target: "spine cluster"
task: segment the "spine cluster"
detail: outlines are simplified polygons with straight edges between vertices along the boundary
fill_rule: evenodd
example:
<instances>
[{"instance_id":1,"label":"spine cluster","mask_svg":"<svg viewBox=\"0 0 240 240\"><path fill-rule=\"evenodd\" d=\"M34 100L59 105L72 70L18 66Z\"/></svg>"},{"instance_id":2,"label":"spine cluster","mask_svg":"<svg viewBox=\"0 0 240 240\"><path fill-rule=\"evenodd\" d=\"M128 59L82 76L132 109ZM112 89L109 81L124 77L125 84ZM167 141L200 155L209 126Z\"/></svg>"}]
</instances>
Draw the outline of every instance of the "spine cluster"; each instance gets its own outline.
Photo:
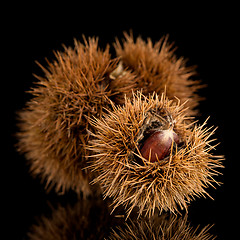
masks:
<instances>
[{"instance_id":1,"label":"spine cluster","mask_svg":"<svg viewBox=\"0 0 240 240\"><path fill-rule=\"evenodd\" d=\"M215 145L212 139L213 129L206 127L206 122L201 125L193 121L197 112L196 108L201 100L196 91L203 86L195 78L195 67L187 67L184 58L177 58L172 44L169 44L167 38L163 38L154 45L149 38L146 42L139 37L135 41L133 36L125 34L125 38L121 44L118 39L114 45L117 57L112 59L108 46L103 50L98 47L98 39L94 38L85 39L83 44L75 40L74 48L64 46L64 51L55 53L56 57L55 61L49 62L47 68L42 67L44 76L37 76L38 82L31 91L32 99L26 104L26 108L19 113L19 151L25 154L30 164L30 169L33 175L38 176L44 180L48 188L53 188L58 192L65 192L71 189L86 196L102 194L112 199L114 209L121 205L126 206L128 215L136 206L139 210L139 214L154 215L156 208L161 212L166 209L175 212L179 209L186 209L189 202L197 196L204 196L209 194L205 190L214 183L218 184L215 178L221 165L222 156L215 156L213 152Z\"/></svg>"}]
</instances>

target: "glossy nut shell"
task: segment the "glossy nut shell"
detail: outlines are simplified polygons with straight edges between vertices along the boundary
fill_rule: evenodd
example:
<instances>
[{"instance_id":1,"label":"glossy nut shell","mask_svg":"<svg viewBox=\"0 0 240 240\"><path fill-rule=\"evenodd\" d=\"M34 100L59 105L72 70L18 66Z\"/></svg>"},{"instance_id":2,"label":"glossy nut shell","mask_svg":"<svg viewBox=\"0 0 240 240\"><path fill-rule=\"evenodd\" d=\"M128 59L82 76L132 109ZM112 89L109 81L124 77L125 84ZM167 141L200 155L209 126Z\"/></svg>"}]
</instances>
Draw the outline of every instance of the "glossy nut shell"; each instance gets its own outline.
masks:
<instances>
[{"instance_id":1,"label":"glossy nut shell","mask_svg":"<svg viewBox=\"0 0 240 240\"><path fill-rule=\"evenodd\" d=\"M144 142L142 147L140 151L143 157L151 162L156 162L157 160L161 160L168 156L169 155L171 151L171 147L173 143L173 141L177 143L178 143L179 139L177 135L172 129L170 129L166 130L156 131L147 138Z\"/></svg>"}]
</instances>

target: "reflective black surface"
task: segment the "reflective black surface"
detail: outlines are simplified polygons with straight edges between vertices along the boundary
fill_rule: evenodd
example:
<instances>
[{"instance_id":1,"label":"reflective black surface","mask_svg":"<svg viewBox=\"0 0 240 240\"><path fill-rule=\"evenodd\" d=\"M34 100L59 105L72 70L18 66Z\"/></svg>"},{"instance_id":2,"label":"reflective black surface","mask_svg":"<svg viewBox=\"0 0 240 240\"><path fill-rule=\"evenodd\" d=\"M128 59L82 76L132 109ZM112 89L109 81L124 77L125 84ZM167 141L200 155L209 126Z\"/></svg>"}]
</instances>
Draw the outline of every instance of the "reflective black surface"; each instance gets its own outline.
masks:
<instances>
[{"instance_id":1,"label":"reflective black surface","mask_svg":"<svg viewBox=\"0 0 240 240\"><path fill-rule=\"evenodd\" d=\"M150 6L140 11L123 7L119 13L114 9L102 12L98 9L90 10L92 6L75 8L77 7L70 5L60 11L56 9L49 10L47 5L40 11L35 11L39 6L32 6L31 14L26 13L27 17L23 20L16 19L13 24L11 34L5 36L10 44L9 58L6 62L9 68L3 70L8 73L2 79L3 85L2 90L3 134L3 153L1 160L3 164L2 171L4 176L2 182L4 192L2 197L5 201L2 208L6 215L3 230L7 230L8 237L5 239L26 239L30 232L34 235L34 226L39 225L44 215L50 222L57 209L61 208L65 219L72 206L76 206L81 209L81 203L72 192L64 196L58 196L54 192L46 193L43 186L38 179L33 179L28 172L28 167L24 158L17 153L14 146L16 142L14 134L17 130L15 112L23 107L29 95L25 93L33 84L34 78L31 73L41 74L41 69L34 63L35 59L44 65L44 58L53 59L53 50L62 50L61 44L73 45L73 38L80 39L82 34L89 36L100 36L100 46L105 47L106 43L114 41L115 37L122 37L122 31L132 29L135 36L140 34L145 40L148 36L154 41L159 40L163 35L168 33L170 41L174 41L178 48L176 52L178 56L184 56L189 59L189 65L198 65L199 78L209 86L199 92L207 99L199 105L202 115L198 118L201 123L210 115L209 125L219 126L215 136L221 143L217 148L216 154L224 154L226 158L224 163L225 167L222 171L223 175L218 178L223 184L215 189L207 190L215 200L201 198L191 203L188 212L188 221L194 230L200 224L199 231L209 224L214 225L208 232L218 239L237 239L237 221L235 217L239 209L238 196L239 176L237 167L239 146L238 141L238 115L239 103L238 82L239 76L234 76L235 62L232 55L235 51L235 46L234 30L235 22L231 15L226 14L227 8L220 6L220 10L203 8L200 12L196 14L196 8L183 12L173 13L169 7L163 11L160 7ZM94 222L95 226L90 229L86 227L86 235L81 235L77 225L71 229L75 230L79 239L85 239L95 233L105 237L109 233L114 222L113 217L99 205L95 205L90 201L93 210L87 212L86 223ZM74 224L74 220L78 221L79 214L73 219L69 216L70 224ZM96 227L98 221L105 226L102 228ZM119 225L124 224L123 219L118 219ZM63 223L59 229L65 228ZM182 212L183 218L186 212Z\"/></svg>"},{"instance_id":2,"label":"reflective black surface","mask_svg":"<svg viewBox=\"0 0 240 240\"><path fill-rule=\"evenodd\" d=\"M215 237L211 232L211 226L209 225L203 227L192 225L188 220L188 215L184 214L183 216L164 213L160 215L156 214L150 218L141 217L137 219L137 213L132 213L130 217L126 220L126 215L123 209L117 209L114 213L110 214L110 208L107 202L99 199L93 199L91 200L79 200L72 204L60 204L56 207L51 207L51 212L41 216L30 228L28 234L27 234L30 239L98 239L178 239L214 239Z\"/></svg>"}]
</instances>

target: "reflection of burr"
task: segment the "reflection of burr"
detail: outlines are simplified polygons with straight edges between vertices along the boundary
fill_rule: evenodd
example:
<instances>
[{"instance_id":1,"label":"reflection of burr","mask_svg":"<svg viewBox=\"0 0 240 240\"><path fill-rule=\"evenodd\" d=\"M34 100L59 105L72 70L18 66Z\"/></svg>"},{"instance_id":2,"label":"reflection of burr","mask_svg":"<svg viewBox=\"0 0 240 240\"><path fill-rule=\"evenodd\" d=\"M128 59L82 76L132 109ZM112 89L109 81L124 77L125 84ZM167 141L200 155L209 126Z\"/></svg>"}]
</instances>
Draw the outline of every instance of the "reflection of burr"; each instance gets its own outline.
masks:
<instances>
[{"instance_id":1,"label":"reflection of burr","mask_svg":"<svg viewBox=\"0 0 240 240\"><path fill-rule=\"evenodd\" d=\"M178 239L185 240L212 240L216 238L208 232L211 227L209 225L201 229L198 227L194 229L187 220L187 215L184 216L184 218L175 216L176 215L170 215L164 214L161 216L154 216L149 219L130 221L123 227L114 228L108 239L111 240L139 239L144 240L154 239L157 240L180 240Z\"/></svg>"},{"instance_id":2,"label":"reflection of burr","mask_svg":"<svg viewBox=\"0 0 240 240\"><path fill-rule=\"evenodd\" d=\"M112 214L110 214L111 209L108 207L108 203L102 200L81 200L73 205L61 206L52 210L51 216L43 216L39 219L38 223L32 226L28 234L29 239L34 240L83 240L81 239L87 240L104 239L108 240L123 239L150 239L173 240L177 239L188 240L205 240L214 239L212 235L209 232L210 226L207 226L201 229L199 227L195 228L187 221L187 214L184 218L174 215L164 214L160 216L156 214L149 219L141 217L137 220L135 213L132 213L129 219L125 222L125 215L123 209L119 209Z\"/></svg>"},{"instance_id":3,"label":"reflection of burr","mask_svg":"<svg viewBox=\"0 0 240 240\"><path fill-rule=\"evenodd\" d=\"M103 239L108 236L110 229L111 223L114 219L114 215L110 215L107 203L101 200L87 199L89 200L81 200L73 205L62 206L60 205L52 211L51 216L43 216L39 219L38 223L32 226L28 234L29 239L34 240L80 240L84 239L88 240Z\"/></svg>"},{"instance_id":4,"label":"reflection of burr","mask_svg":"<svg viewBox=\"0 0 240 240\"><path fill-rule=\"evenodd\" d=\"M205 188L212 185L215 181L213 177L219 173L215 169L221 166L221 157L212 155L211 151L214 147L210 138L214 131L204 127L206 123L201 126L194 126L186 115L184 107L180 102L168 100L164 93L160 99L157 95L153 95L148 98L137 92L132 99L126 99L124 106L113 106L113 111L104 114L102 119L95 119L91 122L97 130L94 135L91 147L95 154L92 166L93 171L98 171L99 175L94 181L101 184L103 188L105 197L113 197L113 205L116 207L121 204L126 205L129 214L135 206L139 207L139 214L144 213L150 216L153 215L156 209L163 210L177 211L178 205L181 208L187 208L187 204L196 196L206 195ZM157 138L152 137L157 131L159 134ZM152 152L152 154L144 155L147 152Z\"/></svg>"}]
</instances>

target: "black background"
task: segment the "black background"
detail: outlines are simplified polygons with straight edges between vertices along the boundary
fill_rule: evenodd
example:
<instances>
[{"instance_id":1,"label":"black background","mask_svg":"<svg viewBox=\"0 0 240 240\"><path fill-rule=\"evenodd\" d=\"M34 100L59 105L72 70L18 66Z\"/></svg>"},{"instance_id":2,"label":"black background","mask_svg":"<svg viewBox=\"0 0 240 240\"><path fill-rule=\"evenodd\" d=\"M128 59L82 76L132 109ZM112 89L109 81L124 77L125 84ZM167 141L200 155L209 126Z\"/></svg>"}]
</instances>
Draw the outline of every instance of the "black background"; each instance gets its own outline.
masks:
<instances>
[{"instance_id":1,"label":"black background","mask_svg":"<svg viewBox=\"0 0 240 240\"><path fill-rule=\"evenodd\" d=\"M53 193L46 194L43 185L40 184L38 179L33 179L29 174L25 159L16 152L14 146L16 142L14 134L17 130L16 123L16 111L22 108L30 96L24 92L31 88L35 80L31 73L42 75L41 71L34 61L36 60L44 65L46 56L50 60L54 58L53 50L62 50L62 44L73 46L73 38L82 40L82 33L86 36L99 36L100 47L104 48L106 44L114 42L115 37L123 38L123 31L133 30L134 37L140 35L146 40L149 36L155 43L164 35L169 34L169 40L179 48L175 51L178 57L183 56L188 59L188 65L198 65L197 71L202 82L209 86L199 93L207 99L199 107L202 114L199 118L200 124L210 115L208 126L219 126L215 136L221 143L217 148L216 154L224 154L226 158L223 174L219 179L224 185L208 191L215 200L200 198L193 202L189 208L189 219L194 226L199 225L215 224L211 231L221 239L236 239L238 215L239 208L238 203L239 176L237 167L239 146L238 141L239 118L238 114L239 108L238 87L239 75L235 74L239 61L234 58L237 54L237 20L233 6L220 5L216 6L201 5L191 6L165 6L152 4L137 6L119 2L113 5L89 4L70 4L52 7L43 4L28 6L15 6L15 11L10 11L12 22L3 29L7 31L3 38L7 42L2 45L2 51L8 50L2 70L2 99L3 143L2 167L3 177L2 183L4 192L2 198L7 201L1 206L3 211L7 210L5 220L8 235L7 239L22 239L36 218L47 211L49 202L67 202L69 196L57 196Z\"/></svg>"}]
</instances>

